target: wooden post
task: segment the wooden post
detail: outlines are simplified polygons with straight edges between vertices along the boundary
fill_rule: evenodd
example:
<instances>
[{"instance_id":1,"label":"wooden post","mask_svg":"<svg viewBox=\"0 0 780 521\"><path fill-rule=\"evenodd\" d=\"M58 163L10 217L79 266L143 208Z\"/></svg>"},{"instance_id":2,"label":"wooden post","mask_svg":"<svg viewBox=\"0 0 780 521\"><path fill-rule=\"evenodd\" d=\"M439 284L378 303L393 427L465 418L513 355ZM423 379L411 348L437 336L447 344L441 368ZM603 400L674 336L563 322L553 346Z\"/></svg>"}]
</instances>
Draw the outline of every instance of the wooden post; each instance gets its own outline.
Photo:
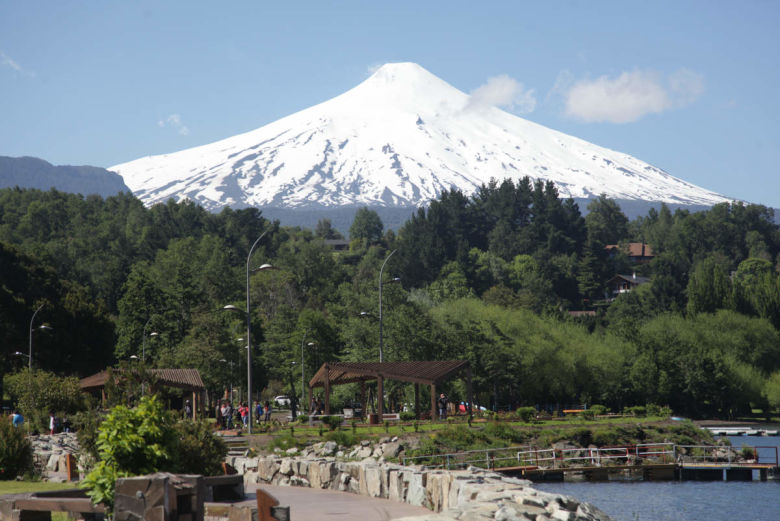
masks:
<instances>
[{"instance_id":1,"label":"wooden post","mask_svg":"<svg viewBox=\"0 0 780 521\"><path fill-rule=\"evenodd\" d=\"M378 387L377 404L378 402L378 413L380 422L384 421L383 420L384 408L384 398L383 400L384 392L384 379L382 375L379 375L377 379Z\"/></svg>"},{"instance_id":2,"label":"wooden post","mask_svg":"<svg viewBox=\"0 0 780 521\"><path fill-rule=\"evenodd\" d=\"M324 384L325 404L325 409L324 414L329 416L330 412L330 391L329 370L329 366L327 363L323 365L325 372Z\"/></svg>"},{"instance_id":3,"label":"wooden post","mask_svg":"<svg viewBox=\"0 0 780 521\"><path fill-rule=\"evenodd\" d=\"M473 415L473 399L472 378L472 374L470 366L468 366L466 372L466 376L468 407L468 412L470 419Z\"/></svg>"},{"instance_id":4,"label":"wooden post","mask_svg":"<svg viewBox=\"0 0 780 521\"><path fill-rule=\"evenodd\" d=\"M361 380L360 384L361 394L361 404L364 424L368 422L368 408L366 390L366 384L365 380Z\"/></svg>"},{"instance_id":5,"label":"wooden post","mask_svg":"<svg viewBox=\"0 0 780 521\"><path fill-rule=\"evenodd\" d=\"M432 383L430 386L431 396L431 422L436 420L437 409L436 404L437 400L436 391L436 384Z\"/></svg>"},{"instance_id":6,"label":"wooden post","mask_svg":"<svg viewBox=\"0 0 780 521\"><path fill-rule=\"evenodd\" d=\"M418 421L420 417L419 389L419 383L415 383L414 386L414 409L415 417Z\"/></svg>"}]
</instances>

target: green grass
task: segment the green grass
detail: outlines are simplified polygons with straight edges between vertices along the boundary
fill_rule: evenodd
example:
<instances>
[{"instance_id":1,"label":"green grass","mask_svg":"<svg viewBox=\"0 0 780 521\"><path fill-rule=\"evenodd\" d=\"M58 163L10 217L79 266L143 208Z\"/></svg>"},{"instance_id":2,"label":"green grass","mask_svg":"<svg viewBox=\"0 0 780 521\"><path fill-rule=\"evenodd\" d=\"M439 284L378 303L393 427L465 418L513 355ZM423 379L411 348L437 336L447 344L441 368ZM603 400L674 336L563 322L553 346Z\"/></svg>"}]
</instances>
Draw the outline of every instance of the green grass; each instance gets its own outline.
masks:
<instances>
[{"instance_id":1,"label":"green grass","mask_svg":"<svg viewBox=\"0 0 780 521\"><path fill-rule=\"evenodd\" d=\"M39 481L0 481L0 495L33 492L39 492L55 490L76 489L75 483L58 483ZM68 515L64 512L52 512L52 521L68 521Z\"/></svg>"},{"instance_id":2,"label":"green grass","mask_svg":"<svg viewBox=\"0 0 780 521\"><path fill-rule=\"evenodd\" d=\"M54 490L75 489L78 487L73 483L58 483L39 481L0 481L0 495L33 492L37 492Z\"/></svg>"}]
</instances>

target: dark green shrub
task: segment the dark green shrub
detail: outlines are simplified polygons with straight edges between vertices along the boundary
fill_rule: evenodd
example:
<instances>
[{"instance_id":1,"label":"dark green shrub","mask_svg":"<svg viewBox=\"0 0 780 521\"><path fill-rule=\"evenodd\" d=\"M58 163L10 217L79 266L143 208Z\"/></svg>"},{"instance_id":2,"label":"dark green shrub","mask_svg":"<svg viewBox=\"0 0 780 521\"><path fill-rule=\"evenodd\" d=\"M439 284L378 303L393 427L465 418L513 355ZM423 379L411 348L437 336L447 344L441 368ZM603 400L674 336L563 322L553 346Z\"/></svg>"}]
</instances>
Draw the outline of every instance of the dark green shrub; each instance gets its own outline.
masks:
<instances>
[{"instance_id":1,"label":"dark green shrub","mask_svg":"<svg viewBox=\"0 0 780 521\"><path fill-rule=\"evenodd\" d=\"M598 416L605 415L607 412L607 407L606 407L602 405L594 404L587 409L593 412L594 416Z\"/></svg>"},{"instance_id":2,"label":"dark green shrub","mask_svg":"<svg viewBox=\"0 0 780 521\"><path fill-rule=\"evenodd\" d=\"M579 413L582 418L586 420L593 420L595 417L595 412L591 409L586 409Z\"/></svg>"},{"instance_id":3,"label":"dark green shrub","mask_svg":"<svg viewBox=\"0 0 780 521\"><path fill-rule=\"evenodd\" d=\"M329 432L325 435L325 439L329 441L334 441L339 445L343 447L348 447L354 445L359 441L356 436L346 431L338 430L340 431L335 431Z\"/></svg>"},{"instance_id":4,"label":"dark green shrub","mask_svg":"<svg viewBox=\"0 0 780 521\"><path fill-rule=\"evenodd\" d=\"M297 418L297 421L300 423L308 423L309 419L308 415L304 414L299 414Z\"/></svg>"},{"instance_id":5,"label":"dark green shrub","mask_svg":"<svg viewBox=\"0 0 780 521\"><path fill-rule=\"evenodd\" d=\"M403 421L412 421L416 419L415 413L410 411L405 411L400 413L400 420Z\"/></svg>"},{"instance_id":6,"label":"dark green shrub","mask_svg":"<svg viewBox=\"0 0 780 521\"><path fill-rule=\"evenodd\" d=\"M647 408L644 406L631 406L633 407L628 407L624 409L626 413L631 414L637 417L645 417L647 414Z\"/></svg>"},{"instance_id":7,"label":"dark green shrub","mask_svg":"<svg viewBox=\"0 0 780 521\"><path fill-rule=\"evenodd\" d=\"M523 422L528 423L532 422L535 418L536 414L536 409L533 407L521 407L516 410L516 414Z\"/></svg>"},{"instance_id":8,"label":"dark green shrub","mask_svg":"<svg viewBox=\"0 0 780 521\"><path fill-rule=\"evenodd\" d=\"M322 423L328 426L331 431L338 429L342 425L343 418L339 416L323 416L321 419Z\"/></svg>"},{"instance_id":9,"label":"dark green shrub","mask_svg":"<svg viewBox=\"0 0 780 521\"><path fill-rule=\"evenodd\" d=\"M49 412L53 411L57 416L72 415L87 408L87 396L80 390L79 379L75 377L61 377L45 371L25 369L18 373L6 376L3 380L5 390L23 415L30 431L48 432L49 418Z\"/></svg>"},{"instance_id":10,"label":"dark green shrub","mask_svg":"<svg viewBox=\"0 0 780 521\"><path fill-rule=\"evenodd\" d=\"M214 435L210 426L206 422L186 420L175 423L174 429L176 440L170 453L172 458L171 472L185 474L216 475L221 473L221 465L227 453L227 448L222 439Z\"/></svg>"},{"instance_id":11,"label":"dark green shrub","mask_svg":"<svg viewBox=\"0 0 780 521\"><path fill-rule=\"evenodd\" d=\"M14 428L6 418L0 418L0 480L12 480L19 476L31 471L33 467L32 460L32 448L30 443L26 436L26 432L21 428Z\"/></svg>"},{"instance_id":12,"label":"dark green shrub","mask_svg":"<svg viewBox=\"0 0 780 521\"><path fill-rule=\"evenodd\" d=\"M82 453L89 456L93 461L97 461L99 457L97 443L99 426L103 419L103 417L99 411L95 409L88 409L73 415L72 420L73 426L75 427L80 448Z\"/></svg>"}]
</instances>

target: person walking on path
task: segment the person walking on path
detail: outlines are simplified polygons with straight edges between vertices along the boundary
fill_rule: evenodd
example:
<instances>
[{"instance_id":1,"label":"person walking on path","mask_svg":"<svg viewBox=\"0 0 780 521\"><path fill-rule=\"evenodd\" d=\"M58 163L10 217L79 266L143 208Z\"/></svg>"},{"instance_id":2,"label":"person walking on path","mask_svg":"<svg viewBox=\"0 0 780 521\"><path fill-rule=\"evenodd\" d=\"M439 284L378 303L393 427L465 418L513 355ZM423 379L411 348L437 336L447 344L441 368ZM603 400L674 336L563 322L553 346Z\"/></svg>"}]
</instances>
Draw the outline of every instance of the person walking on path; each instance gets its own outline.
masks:
<instances>
[{"instance_id":1,"label":"person walking on path","mask_svg":"<svg viewBox=\"0 0 780 521\"><path fill-rule=\"evenodd\" d=\"M437 401L440 419L442 420L446 419L448 400L445 394L441 393Z\"/></svg>"},{"instance_id":2,"label":"person walking on path","mask_svg":"<svg viewBox=\"0 0 780 521\"><path fill-rule=\"evenodd\" d=\"M184 414L186 418L191 419L192 419L193 415L192 413L193 411L189 400L185 400L184 409Z\"/></svg>"},{"instance_id":3,"label":"person walking on path","mask_svg":"<svg viewBox=\"0 0 780 521\"><path fill-rule=\"evenodd\" d=\"M246 402L245 402L240 405L238 410L241 417L241 420L244 428L247 428L248 424L249 414L249 408Z\"/></svg>"},{"instance_id":4,"label":"person walking on path","mask_svg":"<svg viewBox=\"0 0 780 521\"><path fill-rule=\"evenodd\" d=\"M271 416L272 408L270 403L271 402L267 400L265 401L264 410L264 421L266 422L270 422L271 420Z\"/></svg>"},{"instance_id":5,"label":"person walking on path","mask_svg":"<svg viewBox=\"0 0 780 521\"><path fill-rule=\"evenodd\" d=\"M15 409L11 417L12 421L12 425L17 428L22 427L23 423L24 423L24 419L21 413L20 413L16 410Z\"/></svg>"}]
</instances>

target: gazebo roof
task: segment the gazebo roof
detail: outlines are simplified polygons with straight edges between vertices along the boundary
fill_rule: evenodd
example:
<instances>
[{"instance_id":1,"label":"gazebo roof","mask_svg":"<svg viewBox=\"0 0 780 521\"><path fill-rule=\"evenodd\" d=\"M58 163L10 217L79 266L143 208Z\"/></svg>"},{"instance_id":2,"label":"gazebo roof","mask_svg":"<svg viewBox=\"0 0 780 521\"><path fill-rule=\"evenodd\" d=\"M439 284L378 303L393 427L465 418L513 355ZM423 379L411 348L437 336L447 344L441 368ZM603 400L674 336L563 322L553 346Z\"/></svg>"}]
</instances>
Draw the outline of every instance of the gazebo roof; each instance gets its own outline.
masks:
<instances>
[{"instance_id":1,"label":"gazebo roof","mask_svg":"<svg viewBox=\"0 0 780 521\"><path fill-rule=\"evenodd\" d=\"M469 362L461 360L450 360L448 361L408 361L386 362L337 362L325 363L312 378L309 383L310 387L324 386L327 378L330 386L377 379L380 376L387 379L424 384L434 384L439 382L469 366Z\"/></svg>"},{"instance_id":2,"label":"gazebo roof","mask_svg":"<svg viewBox=\"0 0 780 521\"><path fill-rule=\"evenodd\" d=\"M148 371L156 377L159 384L170 387L174 387L196 391L201 391L205 389L202 379L197 369L149 369ZM80 380L80 386L82 390L87 391L95 390L104 387L108 380L108 372L104 370L96 374L84 378ZM116 370L115 374L120 371Z\"/></svg>"}]
</instances>

